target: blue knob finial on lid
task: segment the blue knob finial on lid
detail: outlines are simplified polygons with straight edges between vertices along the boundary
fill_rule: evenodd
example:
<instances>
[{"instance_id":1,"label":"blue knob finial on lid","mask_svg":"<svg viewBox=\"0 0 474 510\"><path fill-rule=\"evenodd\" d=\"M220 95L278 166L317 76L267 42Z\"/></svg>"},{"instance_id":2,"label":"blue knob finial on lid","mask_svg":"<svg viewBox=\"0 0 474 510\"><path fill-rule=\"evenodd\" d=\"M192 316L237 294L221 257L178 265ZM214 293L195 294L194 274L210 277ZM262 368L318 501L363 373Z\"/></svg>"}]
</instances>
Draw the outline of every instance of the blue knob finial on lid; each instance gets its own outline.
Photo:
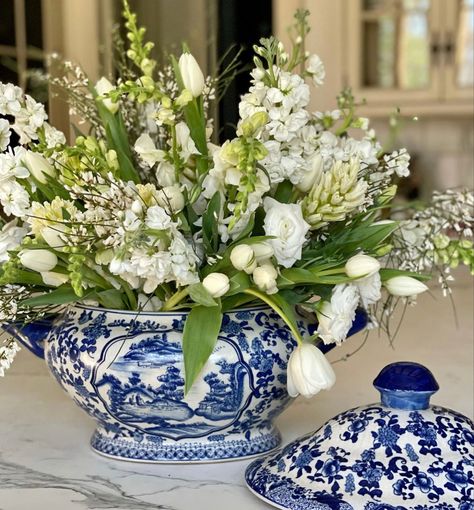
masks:
<instances>
[{"instance_id":1,"label":"blue knob finial on lid","mask_svg":"<svg viewBox=\"0 0 474 510\"><path fill-rule=\"evenodd\" d=\"M372 384L380 391L382 404L388 407L405 410L420 410L428 408L431 395L436 392L439 388L438 384L430 370L420 364L413 362L395 362L384 367Z\"/></svg>"}]
</instances>

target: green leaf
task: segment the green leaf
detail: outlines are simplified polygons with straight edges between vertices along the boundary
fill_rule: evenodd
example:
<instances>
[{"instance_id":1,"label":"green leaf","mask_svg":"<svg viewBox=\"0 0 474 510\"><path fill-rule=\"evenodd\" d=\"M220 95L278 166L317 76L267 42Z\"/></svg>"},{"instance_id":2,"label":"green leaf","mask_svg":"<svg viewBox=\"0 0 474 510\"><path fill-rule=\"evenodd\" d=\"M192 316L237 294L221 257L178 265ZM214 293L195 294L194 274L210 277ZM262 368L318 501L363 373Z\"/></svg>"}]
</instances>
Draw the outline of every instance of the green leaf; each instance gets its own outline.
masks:
<instances>
[{"instance_id":1,"label":"green leaf","mask_svg":"<svg viewBox=\"0 0 474 510\"><path fill-rule=\"evenodd\" d=\"M242 292L251 286L251 282L249 276L244 272L240 271L234 275L230 279L230 288L226 295L227 296L231 296Z\"/></svg>"},{"instance_id":2,"label":"green leaf","mask_svg":"<svg viewBox=\"0 0 474 510\"><path fill-rule=\"evenodd\" d=\"M380 270L381 281L385 281L396 276L407 276L412 277L421 281L427 281L431 279L431 275L402 270L396 269L384 268Z\"/></svg>"},{"instance_id":3,"label":"green leaf","mask_svg":"<svg viewBox=\"0 0 474 510\"><path fill-rule=\"evenodd\" d=\"M222 299L222 311L225 312L232 310L239 307L250 303L256 299L254 297L243 294L236 294L231 296L227 296Z\"/></svg>"},{"instance_id":4,"label":"green leaf","mask_svg":"<svg viewBox=\"0 0 474 510\"><path fill-rule=\"evenodd\" d=\"M98 302L104 307L110 309L126 309L127 307L124 302L123 298L124 296L123 292L116 289L110 289L103 291L99 292L96 294Z\"/></svg>"},{"instance_id":5,"label":"green leaf","mask_svg":"<svg viewBox=\"0 0 474 510\"><path fill-rule=\"evenodd\" d=\"M208 307L217 306L216 302L209 292L205 289L202 283L197 283L188 287L188 293L192 300L201 305Z\"/></svg>"},{"instance_id":6,"label":"green leaf","mask_svg":"<svg viewBox=\"0 0 474 510\"><path fill-rule=\"evenodd\" d=\"M293 185L289 180L285 180L278 184L274 197L278 202L283 203L289 203L293 192Z\"/></svg>"},{"instance_id":7,"label":"green leaf","mask_svg":"<svg viewBox=\"0 0 474 510\"><path fill-rule=\"evenodd\" d=\"M250 235L253 229L255 221L255 216L256 215L252 214L246 226L242 231L235 241L235 243L238 243L243 240Z\"/></svg>"},{"instance_id":8,"label":"green leaf","mask_svg":"<svg viewBox=\"0 0 474 510\"><path fill-rule=\"evenodd\" d=\"M218 221L221 205L221 194L217 191L213 196L209 202L206 210L202 217L203 242L207 254L215 254L217 251L219 243L218 228Z\"/></svg>"},{"instance_id":9,"label":"green leaf","mask_svg":"<svg viewBox=\"0 0 474 510\"><path fill-rule=\"evenodd\" d=\"M183 349L185 372L185 393L187 393L193 384L214 349L221 326L222 318L222 313L221 308L217 306L213 307L197 306L190 311L185 324L183 336Z\"/></svg>"},{"instance_id":10,"label":"green leaf","mask_svg":"<svg viewBox=\"0 0 474 510\"><path fill-rule=\"evenodd\" d=\"M22 301L21 304L23 306L33 307L38 306L57 305L69 303L84 299L88 296L85 296L79 298L74 291L69 285L63 285L52 291L41 295L32 297Z\"/></svg>"}]
</instances>

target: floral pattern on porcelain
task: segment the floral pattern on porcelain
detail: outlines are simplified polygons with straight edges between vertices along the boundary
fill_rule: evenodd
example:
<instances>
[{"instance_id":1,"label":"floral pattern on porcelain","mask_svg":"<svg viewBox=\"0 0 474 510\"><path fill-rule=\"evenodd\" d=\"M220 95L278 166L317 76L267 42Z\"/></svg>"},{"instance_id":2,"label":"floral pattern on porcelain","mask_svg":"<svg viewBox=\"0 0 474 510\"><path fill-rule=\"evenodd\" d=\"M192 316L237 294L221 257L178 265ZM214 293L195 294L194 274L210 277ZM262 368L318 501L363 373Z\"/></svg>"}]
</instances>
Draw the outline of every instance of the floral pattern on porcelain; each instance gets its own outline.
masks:
<instances>
[{"instance_id":1,"label":"floral pattern on porcelain","mask_svg":"<svg viewBox=\"0 0 474 510\"><path fill-rule=\"evenodd\" d=\"M199 379L188 394L184 396L184 374L181 342L185 313L142 313L110 311L82 306L70 307L56 323L45 344L45 355L51 371L62 386L84 410L100 423L92 439L93 448L106 455L136 460L155 461L201 461L243 457L268 451L279 445L280 435L271 422L290 402L286 389L286 364L295 344L290 332L277 315L265 307L225 313L217 344ZM314 334L314 326L302 323L300 325L307 334Z\"/></svg>"},{"instance_id":2,"label":"floral pattern on porcelain","mask_svg":"<svg viewBox=\"0 0 474 510\"><path fill-rule=\"evenodd\" d=\"M345 412L331 420L316 433L295 441L266 459L256 461L249 466L246 475L247 483L252 490L280 508L297 510L474 510L474 424L466 417L446 409L434 406L428 409L407 412L378 405L370 405Z\"/></svg>"}]
</instances>

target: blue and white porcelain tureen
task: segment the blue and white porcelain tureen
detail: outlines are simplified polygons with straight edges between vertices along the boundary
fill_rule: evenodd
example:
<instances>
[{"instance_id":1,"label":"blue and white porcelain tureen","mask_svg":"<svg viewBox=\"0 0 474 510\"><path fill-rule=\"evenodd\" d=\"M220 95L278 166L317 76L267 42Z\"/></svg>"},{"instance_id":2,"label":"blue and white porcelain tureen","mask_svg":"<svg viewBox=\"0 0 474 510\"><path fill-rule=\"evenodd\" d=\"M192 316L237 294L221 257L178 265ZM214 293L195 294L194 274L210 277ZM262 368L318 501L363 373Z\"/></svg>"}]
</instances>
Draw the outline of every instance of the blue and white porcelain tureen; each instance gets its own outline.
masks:
<instances>
[{"instance_id":1,"label":"blue and white porcelain tureen","mask_svg":"<svg viewBox=\"0 0 474 510\"><path fill-rule=\"evenodd\" d=\"M430 396L438 390L438 385L431 372L420 364L409 362L399 362L386 366L373 382L381 394L381 403L355 408L342 413L329 421L317 431L293 442L277 452L253 462L246 471L246 480L249 487L256 495L278 508L288 510L474 510L474 424L467 417L445 408L429 405Z\"/></svg>"}]
</instances>

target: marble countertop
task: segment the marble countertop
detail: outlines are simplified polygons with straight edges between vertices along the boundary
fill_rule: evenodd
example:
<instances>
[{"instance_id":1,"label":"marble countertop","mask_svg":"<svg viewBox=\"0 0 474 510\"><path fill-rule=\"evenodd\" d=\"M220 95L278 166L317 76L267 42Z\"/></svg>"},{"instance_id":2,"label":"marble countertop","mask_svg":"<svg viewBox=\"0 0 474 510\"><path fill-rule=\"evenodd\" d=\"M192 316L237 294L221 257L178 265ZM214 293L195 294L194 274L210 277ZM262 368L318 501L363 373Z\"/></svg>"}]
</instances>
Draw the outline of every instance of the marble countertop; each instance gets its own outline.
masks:
<instances>
[{"instance_id":1,"label":"marble countertop","mask_svg":"<svg viewBox=\"0 0 474 510\"><path fill-rule=\"evenodd\" d=\"M257 499L245 488L243 476L247 461L194 465L155 465L116 461L101 457L92 452L88 445L94 424L62 391L47 371L44 363L22 349L14 366L0 382L0 510L81 510L88 509L159 510L264 510L270 507ZM340 411L378 400L371 382L385 364L398 360L420 361L433 371L442 388L432 401L473 417L473 302L472 280L463 272L454 295L459 323L456 329L451 303L437 294L420 296L418 307L407 310L404 323L392 348L384 337L372 332L364 347L348 360L334 364L339 381L330 392L324 392L311 400L299 399L277 420L285 443L319 426ZM364 335L358 335L330 355L333 362L358 348Z\"/></svg>"}]
</instances>

